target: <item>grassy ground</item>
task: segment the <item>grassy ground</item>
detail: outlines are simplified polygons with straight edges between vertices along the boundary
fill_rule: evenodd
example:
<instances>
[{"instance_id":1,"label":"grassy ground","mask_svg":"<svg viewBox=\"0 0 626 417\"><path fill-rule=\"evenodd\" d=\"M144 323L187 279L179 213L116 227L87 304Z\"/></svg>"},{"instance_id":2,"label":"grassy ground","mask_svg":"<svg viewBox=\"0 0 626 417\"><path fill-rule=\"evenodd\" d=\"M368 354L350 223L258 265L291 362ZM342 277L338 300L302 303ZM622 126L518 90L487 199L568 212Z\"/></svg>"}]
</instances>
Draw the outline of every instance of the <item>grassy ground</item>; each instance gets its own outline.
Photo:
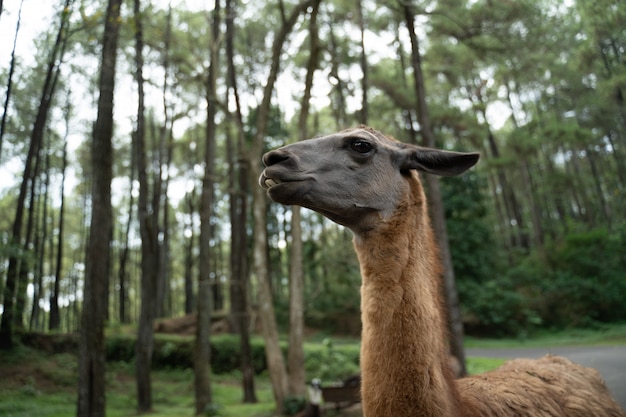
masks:
<instances>
[{"instance_id":1,"label":"grassy ground","mask_svg":"<svg viewBox=\"0 0 626 417\"><path fill-rule=\"evenodd\" d=\"M76 414L77 361L76 354L58 354L50 355L28 348L22 347L9 354L2 353L0 372L0 417L66 417ZM154 370L152 376L154 413L149 414L156 417L169 417L192 416L194 408L193 387L193 373L191 369L172 369L168 370ZM239 386L239 375L213 375L213 391L218 413L212 415L226 417L269 417L274 406L268 377L256 378L256 392L259 402L255 404L241 404L241 390ZM135 393L134 366L124 362L107 363L107 417L128 417L137 415Z\"/></svg>"},{"instance_id":2,"label":"grassy ground","mask_svg":"<svg viewBox=\"0 0 626 417\"><path fill-rule=\"evenodd\" d=\"M22 346L11 353L0 352L0 417L64 417L76 415L77 358L75 354L67 353L50 355ZM213 395L217 408L215 413L206 415L226 417L271 417L274 407L270 384L267 375L255 378L256 392L259 402L255 404L241 404L240 375L234 374L213 376ZM192 416L194 408L193 387L193 374L191 369L153 370L153 393L154 417L177 417ZM593 330L571 330L557 333L543 332L528 340L486 340L468 339L468 347L507 347L518 346L522 343L527 346L598 344L626 344L626 324ZM137 416L135 394L134 365L121 362L107 363L107 417L128 417ZM485 358L469 358L468 363L469 373L480 373L499 366L504 360ZM358 340L332 340L339 344L357 344ZM351 413L342 413L342 417L359 415L358 410Z\"/></svg>"},{"instance_id":3,"label":"grassy ground","mask_svg":"<svg viewBox=\"0 0 626 417\"><path fill-rule=\"evenodd\" d=\"M622 345L626 344L626 323L621 324L603 325L599 325L595 328L589 329L568 329L555 331L545 330L538 330L533 333L531 337L526 338L508 339L487 339L466 337L465 342L465 347L478 348L507 348L524 346L525 347L558 346L597 345Z\"/></svg>"}]
</instances>

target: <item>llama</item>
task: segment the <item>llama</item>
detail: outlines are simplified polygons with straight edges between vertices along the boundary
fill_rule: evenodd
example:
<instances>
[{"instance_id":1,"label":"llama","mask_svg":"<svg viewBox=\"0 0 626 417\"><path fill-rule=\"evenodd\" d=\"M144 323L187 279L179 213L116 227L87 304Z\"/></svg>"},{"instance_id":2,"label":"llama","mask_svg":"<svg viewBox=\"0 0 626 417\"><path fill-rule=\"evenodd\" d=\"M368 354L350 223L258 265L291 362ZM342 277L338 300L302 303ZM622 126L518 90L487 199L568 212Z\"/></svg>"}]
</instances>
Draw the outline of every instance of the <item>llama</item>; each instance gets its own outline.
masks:
<instances>
[{"instance_id":1,"label":"llama","mask_svg":"<svg viewBox=\"0 0 626 417\"><path fill-rule=\"evenodd\" d=\"M322 137L299 142L267 153L262 157L266 167L258 180L271 199L281 204L307 207L350 229L362 276L361 297L362 333L361 361L363 414L367 417L398 417L421 416L446 417L462 416L577 417L601 416L626 417L626 413L614 401L597 371L577 365L564 358L549 355L537 360L519 359L507 362L495 371L476 376L455 380L449 366L444 315L440 285L442 268L427 211L426 199L417 171L444 176L459 175L477 162L479 155L430 149L401 143L365 125Z\"/></svg>"}]
</instances>

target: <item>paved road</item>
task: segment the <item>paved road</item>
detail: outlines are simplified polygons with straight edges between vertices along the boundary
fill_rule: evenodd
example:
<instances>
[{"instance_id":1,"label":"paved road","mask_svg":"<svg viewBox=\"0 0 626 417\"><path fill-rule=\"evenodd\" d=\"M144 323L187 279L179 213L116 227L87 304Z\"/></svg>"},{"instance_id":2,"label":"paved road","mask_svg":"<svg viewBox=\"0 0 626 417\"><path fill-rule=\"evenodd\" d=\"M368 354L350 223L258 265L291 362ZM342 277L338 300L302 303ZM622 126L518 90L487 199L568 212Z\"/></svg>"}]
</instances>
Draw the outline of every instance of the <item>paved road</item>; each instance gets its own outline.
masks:
<instances>
[{"instance_id":1,"label":"paved road","mask_svg":"<svg viewBox=\"0 0 626 417\"><path fill-rule=\"evenodd\" d=\"M613 395L621 406L626 409L626 346L578 346L574 347L519 348L505 349L467 349L466 354L469 356L499 358L537 358L549 353L551 354L563 356L582 365L595 368L600 372Z\"/></svg>"}]
</instances>

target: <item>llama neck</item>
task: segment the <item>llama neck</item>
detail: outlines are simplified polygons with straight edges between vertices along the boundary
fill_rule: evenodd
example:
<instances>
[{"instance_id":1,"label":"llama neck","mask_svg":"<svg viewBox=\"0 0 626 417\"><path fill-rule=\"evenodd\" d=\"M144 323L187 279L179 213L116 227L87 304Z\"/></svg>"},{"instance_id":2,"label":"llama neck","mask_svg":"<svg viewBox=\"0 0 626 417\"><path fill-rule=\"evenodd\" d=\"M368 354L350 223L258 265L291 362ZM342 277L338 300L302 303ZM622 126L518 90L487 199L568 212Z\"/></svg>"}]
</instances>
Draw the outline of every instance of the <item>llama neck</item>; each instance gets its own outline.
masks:
<instances>
[{"instance_id":1,"label":"llama neck","mask_svg":"<svg viewBox=\"0 0 626 417\"><path fill-rule=\"evenodd\" d=\"M440 286L440 266L437 249L429 223L423 193L419 201L401 205L392 218L387 220L381 228L355 237L354 243L359 259L362 277L361 302L363 331L361 356L363 411L366 417L392 416L396 417L415 416L454 416L458 414L458 408L455 384L449 369L444 316L442 312Z\"/></svg>"}]
</instances>

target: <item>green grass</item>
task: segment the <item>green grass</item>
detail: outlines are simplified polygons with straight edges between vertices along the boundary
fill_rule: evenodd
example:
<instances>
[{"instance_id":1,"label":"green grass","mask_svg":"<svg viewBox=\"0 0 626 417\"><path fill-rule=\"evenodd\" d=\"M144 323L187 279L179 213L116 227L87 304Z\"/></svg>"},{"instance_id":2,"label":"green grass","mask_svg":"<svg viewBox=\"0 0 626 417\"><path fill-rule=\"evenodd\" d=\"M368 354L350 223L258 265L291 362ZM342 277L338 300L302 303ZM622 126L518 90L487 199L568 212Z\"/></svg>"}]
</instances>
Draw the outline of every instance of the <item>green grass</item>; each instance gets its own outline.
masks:
<instances>
[{"instance_id":1,"label":"green grass","mask_svg":"<svg viewBox=\"0 0 626 417\"><path fill-rule=\"evenodd\" d=\"M0 417L65 417L75 415L76 411L77 369L77 357L72 354L61 354L49 355L29 348L21 347L9 353L2 353L2 369L0 369ZM274 406L270 383L266 376L256 377L255 382L258 404L241 404L242 394L240 386L241 375L237 372L227 375L212 375L213 398L219 412L213 415L221 417L266 417L272 415ZM194 400L193 371L189 369L152 370L153 412L149 416L160 417L181 417L194 415ZM106 404L108 417L133 417L138 415L136 408L136 387L134 377L134 365L122 362L107 363L106 384Z\"/></svg>"},{"instance_id":2,"label":"green grass","mask_svg":"<svg viewBox=\"0 0 626 417\"><path fill-rule=\"evenodd\" d=\"M503 364L506 360L505 359L491 358L470 357L466 359L467 370L469 375L473 375L483 373L494 369L498 367Z\"/></svg>"},{"instance_id":3,"label":"green grass","mask_svg":"<svg viewBox=\"0 0 626 417\"><path fill-rule=\"evenodd\" d=\"M76 359L74 355L66 354L48 355L22 347L5 362L13 369L19 369L20 376L10 381L0 382L0 417L64 417L74 415L76 411ZM260 401L256 404L241 404L242 393L239 383L241 378L238 372L226 375L212 375L213 397L220 417L270 417L275 409L269 379L265 376L255 378L257 399ZM154 412L149 415L156 417L170 417L193 416L194 405L193 388L193 372L189 369L154 370L152 374ZM121 362L107 363L107 417L137 417L136 407L134 373L134 365ZM468 368L471 373L480 373L498 366L504 361L499 359L479 358L468 358Z\"/></svg>"},{"instance_id":4,"label":"green grass","mask_svg":"<svg viewBox=\"0 0 626 417\"><path fill-rule=\"evenodd\" d=\"M0 417L64 417L76 415L77 363L76 353L67 353L50 355L30 348L20 347L9 353L1 352L0 363ZM467 338L466 347L492 347L501 348L525 346L551 346L617 344L626 344L626 324L599 327L595 329L573 329L554 332L542 331L525 340L515 339L483 339ZM255 378L256 394L259 402L255 404L241 404L240 372L234 372L229 374L212 376L213 398L218 410L214 416L225 417L267 417L273 415L274 406L270 383L266 374ZM191 417L194 413L193 371L189 369L156 369L152 374L154 412L149 416L160 417ZM122 362L109 362L107 367L106 379L107 383L107 417L136 417L136 390L133 364ZM497 367L505 361L501 359L470 357L467 362L469 374L481 373ZM360 339L331 336L333 346L342 347L342 352L358 354ZM308 353L321 356L326 348L322 342L326 336L319 335L307 341Z\"/></svg>"},{"instance_id":5,"label":"green grass","mask_svg":"<svg viewBox=\"0 0 626 417\"><path fill-rule=\"evenodd\" d=\"M535 331L529 338L517 338L491 339L466 337L465 342L465 346L469 348L507 348L524 346L529 347L556 346L597 345L621 345L626 344L626 323L620 324L600 325L596 328L582 329L568 329L553 331L543 329Z\"/></svg>"}]
</instances>

